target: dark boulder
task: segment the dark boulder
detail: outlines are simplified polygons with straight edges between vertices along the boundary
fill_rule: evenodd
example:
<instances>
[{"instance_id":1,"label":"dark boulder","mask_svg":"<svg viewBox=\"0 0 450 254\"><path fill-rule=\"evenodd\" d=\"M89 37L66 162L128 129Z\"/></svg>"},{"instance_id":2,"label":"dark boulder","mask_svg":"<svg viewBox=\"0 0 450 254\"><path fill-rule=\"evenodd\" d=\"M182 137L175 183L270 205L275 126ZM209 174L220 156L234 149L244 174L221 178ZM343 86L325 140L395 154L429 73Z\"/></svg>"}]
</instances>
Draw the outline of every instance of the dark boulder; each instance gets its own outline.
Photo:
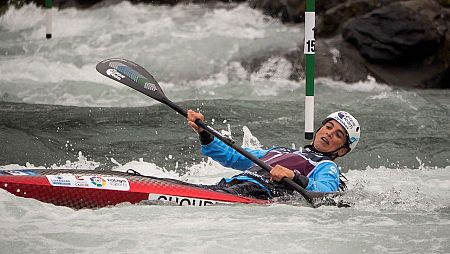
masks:
<instances>
[{"instance_id":1,"label":"dark boulder","mask_svg":"<svg viewBox=\"0 0 450 254\"><path fill-rule=\"evenodd\" d=\"M317 32L318 36L323 37L328 37L333 36L341 32L341 27L345 22L354 17L358 16L363 15L375 9L389 4L397 0L349 0L344 2L340 1L333 5L326 6L322 11L318 11L319 17L317 27L318 27ZM327 0L322 2L328 2Z\"/></svg>"},{"instance_id":2,"label":"dark boulder","mask_svg":"<svg viewBox=\"0 0 450 254\"><path fill-rule=\"evenodd\" d=\"M332 38L317 40L315 59L315 78L326 77L345 82L352 83L363 80L367 80L369 73L365 64L367 62L359 53L356 49L349 44L342 41L342 36L336 36ZM297 48L289 51L272 51L265 54L247 58L241 61L242 66L250 73L258 72L270 58L282 56L292 64L293 69L289 78L296 81L305 79L305 57L302 43Z\"/></svg>"},{"instance_id":3,"label":"dark boulder","mask_svg":"<svg viewBox=\"0 0 450 254\"><path fill-rule=\"evenodd\" d=\"M330 0L330 1L316 1L316 65L315 72L317 77L327 77L346 82L355 82L367 79L368 74L374 77L379 81L396 86L424 88L449 88L450 44L450 17L448 8L444 8L446 0L417 0L409 1L387 0ZM261 9L266 14L276 18L280 18L283 22L302 22L304 18L305 0L249 0L249 5L254 8ZM300 44L298 49L281 54L293 64L294 68L291 78L295 80L302 79L304 71L304 55ZM264 62L263 57L252 64Z\"/></svg>"},{"instance_id":4,"label":"dark boulder","mask_svg":"<svg viewBox=\"0 0 450 254\"><path fill-rule=\"evenodd\" d=\"M401 63L406 63L416 60L420 60L436 52L439 47L445 40L445 34L439 30L435 20L441 14L439 5L435 2L431 0L417 0L413 1L394 3L385 7L376 10L364 16L355 18L349 21L343 28L343 38L357 47L362 55L370 61L376 63L388 63L392 64Z\"/></svg>"},{"instance_id":5,"label":"dark boulder","mask_svg":"<svg viewBox=\"0 0 450 254\"><path fill-rule=\"evenodd\" d=\"M304 20L305 4L305 0L248 0L248 4L253 8L257 9L261 9L265 14L275 18L279 18L282 22L289 23L296 23L303 22Z\"/></svg>"},{"instance_id":6,"label":"dark boulder","mask_svg":"<svg viewBox=\"0 0 450 254\"><path fill-rule=\"evenodd\" d=\"M439 5L436 1L428 0L415 0L394 3L371 12L363 16L354 18L349 21L344 25L342 34L345 41L353 45L367 61L365 65L367 69L375 78L390 85L421 88L449 88L448 77L450 61L450 10Z\"/></svg>"}]
</instances>

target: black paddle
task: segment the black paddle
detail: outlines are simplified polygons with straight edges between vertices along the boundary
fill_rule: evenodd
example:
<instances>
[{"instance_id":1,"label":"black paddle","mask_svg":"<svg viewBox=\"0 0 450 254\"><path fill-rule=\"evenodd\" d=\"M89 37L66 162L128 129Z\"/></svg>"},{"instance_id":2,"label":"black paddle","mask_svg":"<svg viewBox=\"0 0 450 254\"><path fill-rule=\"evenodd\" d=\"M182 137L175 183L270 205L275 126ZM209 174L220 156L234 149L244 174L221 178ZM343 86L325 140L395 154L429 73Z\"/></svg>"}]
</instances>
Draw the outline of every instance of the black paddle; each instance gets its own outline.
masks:
<instances>
[{"instance_id":1,"label":"black paddle","mask_svg":"<svg viewBox=\"0 0 450 254\"><path fill-rule=\"evenodd\" d=\"M185 117L187 117L187 111L181 108L167 98L157 82L150 73L137 64L128 60L117 58L113 58L102 61L96 65L96 70L107 77L126 85L158 101L167 105ZM223 136L218 132L212 128L204 124L201 120L198 119L194 122L199 126L222 141L262 168L269 172L272 168L261 160L245 150L241 147L236 145L229 139ZM285 177L281 180L286 184L294 189L302 195L309 203L313 204L313 198L323 198L326 193L311 192L307 191L290 179Z\"/></svg>"}]
</instances>

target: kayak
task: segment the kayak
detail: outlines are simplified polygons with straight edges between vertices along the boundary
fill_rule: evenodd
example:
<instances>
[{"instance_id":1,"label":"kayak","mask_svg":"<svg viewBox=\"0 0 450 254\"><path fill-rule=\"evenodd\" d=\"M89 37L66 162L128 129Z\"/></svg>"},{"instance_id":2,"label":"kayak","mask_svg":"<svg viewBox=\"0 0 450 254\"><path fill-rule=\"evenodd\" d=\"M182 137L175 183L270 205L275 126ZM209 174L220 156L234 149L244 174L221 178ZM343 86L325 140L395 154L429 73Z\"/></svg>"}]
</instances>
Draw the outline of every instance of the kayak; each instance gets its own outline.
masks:
<instances>
[{"instance_id":1,"label":"kayak","mask_svg":"<svg viewBox=\"0 0 450 254\"><path fill-rule=\"evenodd\" d=\"M250 204L269 204L271 200L264 200L229 194L204 188L199 185L190 184L174 179L143 176L131 169L126 173L122 172L101 170L48 169L19 169L17 170L0 170L0 188L20 197L31 198L44 202L76 209L105 207L127 202L133 204L141 203L158 204L170 204L182 206L205 206L219 204L231 204L235 203Z\"/></svg>"}]
</instances>

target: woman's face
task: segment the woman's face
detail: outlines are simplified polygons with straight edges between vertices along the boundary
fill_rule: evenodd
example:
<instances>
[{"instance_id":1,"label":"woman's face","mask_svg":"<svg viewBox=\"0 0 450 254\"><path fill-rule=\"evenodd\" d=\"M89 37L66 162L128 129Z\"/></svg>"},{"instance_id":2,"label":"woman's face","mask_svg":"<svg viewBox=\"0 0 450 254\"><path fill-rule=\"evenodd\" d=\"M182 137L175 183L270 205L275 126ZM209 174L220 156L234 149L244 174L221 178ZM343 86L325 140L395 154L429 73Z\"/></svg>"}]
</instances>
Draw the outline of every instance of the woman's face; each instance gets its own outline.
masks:
<instances>
[{"instance_id":1,"label":"woman's face","mask_svg":"<svg viewBox=\"0 0 450 254\"><path fill-rule=\"evenodd\" d=\"M338 155L341 156L347 152L348 148L343 147L347 141L347 137L346 130L335 120L330 120L323 125L317 132L315 136L314 142L313 142L315 149L323 153L338 152ZM347 150L341 151L336 151L340 148L343 148Z\"/></svg>"}]
</instances>

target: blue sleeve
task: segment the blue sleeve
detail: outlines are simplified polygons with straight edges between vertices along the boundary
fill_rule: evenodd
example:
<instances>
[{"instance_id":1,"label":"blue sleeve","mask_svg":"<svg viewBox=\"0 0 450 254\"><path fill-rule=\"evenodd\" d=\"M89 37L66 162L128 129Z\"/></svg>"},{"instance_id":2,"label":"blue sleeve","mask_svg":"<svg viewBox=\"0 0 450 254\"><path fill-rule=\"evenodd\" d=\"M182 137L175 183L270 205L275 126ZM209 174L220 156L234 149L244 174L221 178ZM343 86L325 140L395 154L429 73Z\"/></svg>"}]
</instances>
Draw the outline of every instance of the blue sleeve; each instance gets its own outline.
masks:
<instances>
[{"instance_id":1,"label":"blue sleeve","mask_svg":"<svg viewBox=\"0 0 450 254\"><path fill-rule=\"evenodd\" d=\"M312 174L308 177L309 181L306 190L318 192L337 192L339 187L339 170L336 164L330 161L326 161L318 164L315 168Z\"/></svg>"},{"instance_id":2,"label":"blue sleeve","mask_svg":"<svg viewBox=\"0 0 450 254\"><path fill-rule=\"evenodd\" d=\"M201 151L203 155L210 157L224 166L239 170L246 170L252 167L254 163L250 160L220 140L215 137L212 142L206 145L201 145ZM248 148L243 148L247 151L258 158L263 157L269 150L252 149Z\"/></svg>"}]
</instances>

